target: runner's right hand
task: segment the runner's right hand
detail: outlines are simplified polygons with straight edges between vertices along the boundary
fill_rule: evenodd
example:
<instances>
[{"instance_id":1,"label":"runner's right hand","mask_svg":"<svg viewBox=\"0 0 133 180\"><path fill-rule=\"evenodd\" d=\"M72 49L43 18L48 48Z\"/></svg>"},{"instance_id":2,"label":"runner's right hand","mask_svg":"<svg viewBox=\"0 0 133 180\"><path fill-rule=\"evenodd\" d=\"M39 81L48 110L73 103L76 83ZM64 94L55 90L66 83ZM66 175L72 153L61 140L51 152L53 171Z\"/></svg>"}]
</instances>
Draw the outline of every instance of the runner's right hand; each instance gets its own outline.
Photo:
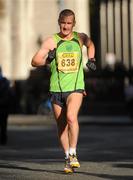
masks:
<instances>
[{"instance_id":1,"label":"runner's right hand","mask_svg":"<svg viewBox=\"0 0 133 180\"><path fill-rule=\"evenodd\" d=\"M54 49L49 51L48 53L48 57L47 58L49 62L52 62L53 59L55 59L56 53L56 49L54 47Z\"/></svg>"}]
</instances>

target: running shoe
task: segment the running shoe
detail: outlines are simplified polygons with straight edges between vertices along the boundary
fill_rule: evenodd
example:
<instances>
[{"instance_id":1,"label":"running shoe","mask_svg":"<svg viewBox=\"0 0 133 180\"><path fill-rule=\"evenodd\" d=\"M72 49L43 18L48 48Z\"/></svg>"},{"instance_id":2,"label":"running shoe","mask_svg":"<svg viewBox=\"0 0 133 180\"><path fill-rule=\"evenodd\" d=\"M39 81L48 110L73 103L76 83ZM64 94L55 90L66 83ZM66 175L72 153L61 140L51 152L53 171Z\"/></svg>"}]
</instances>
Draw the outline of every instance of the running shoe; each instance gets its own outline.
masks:
<instances>
[{"instance_id":1,"label":"running shoe","mask_svg":"<svg viewBox=\"0 0 133 180\"><path fill-rule=\"evenodd\" d=\"M80 166L80 164L78 160L76 155L72 154L74 155L69 155L70 161L70 166L73 168L79 168Z\"/></svg>"},{"instance_id":2,"label":"running shoe","mask_svg":"<svg viewBox=\"0 0 133 180\"><path fill-rule=\"evenodd\" d=\"M70 159L69 158L65 158L65 163L64 172L67 173L73 173L73 169L70 165Z\"/></svg>"}]
</instances>

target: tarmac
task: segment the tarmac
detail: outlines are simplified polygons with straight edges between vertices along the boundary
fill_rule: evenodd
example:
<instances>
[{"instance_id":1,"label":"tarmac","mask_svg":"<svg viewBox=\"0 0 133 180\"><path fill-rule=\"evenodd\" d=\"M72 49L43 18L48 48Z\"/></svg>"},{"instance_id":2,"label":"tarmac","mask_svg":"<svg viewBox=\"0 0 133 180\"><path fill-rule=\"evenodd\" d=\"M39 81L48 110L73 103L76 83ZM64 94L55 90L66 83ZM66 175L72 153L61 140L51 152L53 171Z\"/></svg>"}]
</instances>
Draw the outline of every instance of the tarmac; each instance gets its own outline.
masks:
<instances>
[{"instance_id":1,"label":"tarmac","mask_svg":"<svg viewBox=\"0 0 133 180\"><path fill-rule=\"evenodd\" d=\"M53 116L52 114L48 115L24 115L20 114L18 115L14 114L16 115L10 115L8 119L8 124L11 125L43 125L55 125L55 121ZM79 123L86 124L118 124L129 124L133 122L133 120L128 116L93 116L86 116L80 115L79 118Z\"/></svg>"},{"instance_id":2,"label":"tarmac","mask_svg":"<svg viewBox=\"0 0 133 180\"><path fill-rule=\"evenodd\" d=\"M132 141L133 137L133 126L132 121L129 117L125 116L79 116L80 129L79 140L77 150L80 163L81 167L75 171L75 173L68 175L63 173L64 161L64 155L60 147L59 142L57 136L57 129L55 125L55 121L52 115L43 116L41 115L10 115L8 122L8 142L6 146L0 146L0 180L84 180L133 180L133 145Z\"/></svg>"}]
</instances>

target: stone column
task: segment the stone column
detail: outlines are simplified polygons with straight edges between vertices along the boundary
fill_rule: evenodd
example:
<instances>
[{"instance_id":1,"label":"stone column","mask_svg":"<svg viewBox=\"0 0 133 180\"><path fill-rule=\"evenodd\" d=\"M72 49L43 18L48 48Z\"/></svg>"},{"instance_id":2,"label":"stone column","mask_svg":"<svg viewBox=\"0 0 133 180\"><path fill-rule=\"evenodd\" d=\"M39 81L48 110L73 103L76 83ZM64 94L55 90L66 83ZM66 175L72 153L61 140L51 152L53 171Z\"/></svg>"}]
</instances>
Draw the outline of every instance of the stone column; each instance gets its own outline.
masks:
<instances>
[{"instance_id":1,"label":"stone column","mask_svg":"<svg viewBox=\"0 0 133 180\"><path fill-rule=\"evenodd\" d=\"M28 29L28 22L31 26L29 19L29 18L26 17L29 16L27 12L28 12L29 8L29 3L34 3L31 1L26 1L28 2L21 0L13 0L11 9L12 11L12 17L11 21L12 27L12 71L13 79L19 79L19 80L27 78L27 77L29 73L31 58L29 61L28 57L29 53L27 53L31 51L31 47L32 45L28 44L28 37L30 33L31 33L32 36L32 30L30 29ZM30 30L31 32L29 32ZM31 38L31 36L29 37Z\"/></svg>"},{"instance_id":2,"label":"stone column","mask_svg":"<svg viewBox=\"0 0 133 180\"><path fill-rule=\"evenodd\" d=\"M10 12L11 1L9 0L4 0L6 1L1 0L0 3L0 7L1 5L0 10L0 42L1 40L0 45L0 66L2 66L3 74L4 75L8 78L10 79L11 77L11 35Z\"/></svg>"},{"instance_id":3,"label":"stone column","mask_svg":"<svg viewBox=\"0 0 133 180\"><path fill-rule=\"evenodd\" d=\"M87 0L75 0L75 6L76 22L76 29L78 32L82 32L86 33L90 38L90 31L89 16L89 1ZM82 49L83 55L83 65L86 69L86 63L88 59L86 51L86 47L83 46L83 51Z\"/></svg>"},{"instance_id":4,"label":"stone column","mask_svg":"<svg viewBox=\"0 0 133 180\"><path fill-rule=\"evenodd\" d=\"M128 2L127 0L123 0L122 3L122 13L123 25L122 23L123 32L122 37L123 35L123 58L124 64L127 66L125 67L129 67L129 50L128 35Z\"/></svg>"},{"instance_id":5,"label":"stone column","mask_svg":"<svg viewBox=\"0 0 133 180\"><path fill-rule=\"evenodd\" d=\"M77 31L87 33L89 35L90 35L89 24L89 20L88 22L89 16L89 11L88 13L89 9L89 5L88 0L76 0L75 5L76 22L76 27Z\"/></svg>"},{"instance_id":6,"label":"stone column","mask_svg":"<svg viewBox=\"0 0 133 180\"><path fill-rule=\"evenodd\" d=\"M102 2L101 1L100 8L100 26L101 30L100 28L101 36L100 34L101 38L101 66L103 67L105 60L105 56L107 52L107 30L106 26L107 28L106 21L106 4Z\"/></svg>"},{"instance_id":7,"label":"stone column","mask_svg":"<svg viewBox=\"0 0 133 180\"><path fill-rule=\"evenodd\" d=\"M120 10L120 2L121 1L117 0L115 2L115 48L116 56L116 60L121 60L122 59L121 52L122 52L121 45L122 42L121 37L121 20L120 22L121 17Z\"/></svg>"},{"instance_id":8,"label":"stone column","mask_svg":"<svg viewBox=\"0 0 133 180\"><path fill-rule=\"evenodd\" d=\"M18 0L20 1L20 38L19 36L20 40L20 63L18 60L18 64L19 64L17 71L19 72L17 72L17 76L19 79L23 79L27 78L28 68L27 68L29 64L27 62L27 58L28 58L26 53L29 48L27 45L27 6L26 2L21 0L22 1Z\"/></svg>"},{"instance_id":9,"label":"stone column","mask_svg":"<svg viewBox=\"0 0 133 180\"><path fill-rule=\"evenodd\" d=\"M29 76L29 74L31 67L31 61L33 56L37 50L36 45L36 35L34 27L34 19L35 21L34 12L34 1L32 0L33 1L29 0L31 1L28 0L27 2L27 6L25 10L26 14L26 26L25 41L25 47L26 45L25 54L25 62L24 66L26 71L26 75Z\"/></svg>"},{"instance_id":10,"label":"stone column","mask_svg":"<svg viewBox=\"0 0 133 180\"><path fill-rule=\"evenodd\" d=\"M22 50L21 33L21 25L22 21L21 16L21 3L24 1L14 0L12 1L11 12L11 22L12 28L11 26L12 32L12 40L11 38L12 42L12 71L13 79L20 79L21 70L20 69L22 65L22 60L21 56ZM24 33L25 32L23 32L22 37ZM24 62L24 59L23 60Z\"/></svg>"},{"instance_id":11,"label":"stone column","mask_svg":"<svg viewBox=\"0 0 133 180\"><path fill-rule=\"evenodd\" d=\"M108 1L107 8L107 19L108 25L107 23L108 33L108 52L110 53L114 53L114 26L113 21L114 23L114 19L113 16L114 18L113 13L113 1Z\"/></svg>"},{"instance_id":12,"label":"stone column","mask_svg":"<svg viewBox=\"0 0 133 180\"><path fill-rule=\"evenodd\" d=\"M75 12L76 11L75 6L75 4L78 2L75 0L65 0L64 3L64 8L67 8L73 10Z\"/></svg>"},{"instance_id":13,"label":"stone column","mask_svg":"<svg viewBox=\"0 0 133 180\"><path fill-rule=\"evenodd\" d=\"M131 0L130 3L130 14L131 12L130 17L131 22L129 23L131 23L131 27L130 31L131 33L131 40L130 38L131 42L131 64L133 68L133 1Z\"/></svg>"}]
</instances>

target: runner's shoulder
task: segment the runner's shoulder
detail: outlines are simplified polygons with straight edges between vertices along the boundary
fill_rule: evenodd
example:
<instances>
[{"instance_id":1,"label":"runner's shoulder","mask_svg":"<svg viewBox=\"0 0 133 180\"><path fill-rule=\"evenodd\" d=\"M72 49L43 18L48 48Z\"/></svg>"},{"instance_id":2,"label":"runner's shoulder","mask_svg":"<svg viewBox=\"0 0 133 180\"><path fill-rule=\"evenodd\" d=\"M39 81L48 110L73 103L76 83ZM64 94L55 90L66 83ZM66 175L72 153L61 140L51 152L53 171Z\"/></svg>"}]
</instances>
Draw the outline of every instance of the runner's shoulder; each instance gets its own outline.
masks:
<instances>
[{"instance_id":1,"label":"runner's shoulder","mask_svg":"<svg viewBox=\"0 0 133 180\"><path fill-rule=\"evenodd\" d=\"M81 32L83 33L78 33L79 38L82 44L86 45L86 43L90 40L89 36L85 33Z\"/></svg>"},{"instance_id":2,"label":"runner's shoulder","mask_svg":"<svg viewBox=\"0 0 133 180\"><path fill-rule=\"evenodd\" d=\"M85 33L81 32L83 33L79 33L78 31L78 35L80 39L84 41L85 39L89 39L89 36Z\"/></svg>"},{"instance_id":3,"label":"runner's shoulder","mask_svg":"<svg viewBox=\"0 0 133 180\"><path fill-rule=\"evenodd\" d=\"M52 49L51 50L55 48L56 46L55 42L53 38L53 36L50 36L44 39L42 45L42 49L44 47L48 47L48 49Z\"/></svg>"}]
</instances>

